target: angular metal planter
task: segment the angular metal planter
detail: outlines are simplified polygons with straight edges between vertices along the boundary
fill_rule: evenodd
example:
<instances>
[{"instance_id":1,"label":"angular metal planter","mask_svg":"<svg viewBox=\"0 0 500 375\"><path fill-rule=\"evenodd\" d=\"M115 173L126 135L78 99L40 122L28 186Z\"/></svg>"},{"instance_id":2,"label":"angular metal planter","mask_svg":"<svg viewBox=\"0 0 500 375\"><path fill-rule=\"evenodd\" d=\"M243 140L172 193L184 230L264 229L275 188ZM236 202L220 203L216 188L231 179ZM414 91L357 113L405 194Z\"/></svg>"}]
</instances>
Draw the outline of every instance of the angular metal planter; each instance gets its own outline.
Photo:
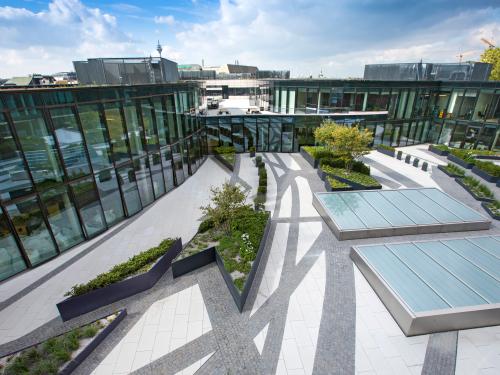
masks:
<instances>
[{"instance_id":1,"label":"angular metal planter","mask_svg":"<svg viewBox=\"0 0 500 375\"><path fill-rule=\"evenodd\" d=\"M447 159L459 165L464 168L469 169L471 169L474 165L473 163L469 163L451 154L447 154Z\"/></svg>"},{"instance_id":2,"label":"angular metal planter","mask_svg":"<svg viewBox=\"0 0 500 375\"><path fill-rule=\"evenodd\" d=\"M484 209L492 218L496 220L500 220L500 215L497 215L492 212L487 205L489 203L487 202L482 202L481 204Z\"/></svg>"},{"instance_id":3,"label":"angular metal planter","mask_svg":"<svg viewBox=\"0 0 500 375\"><path fill-rule=\"evenodd\" d=\"M496 176L493 176L475 166L472 167L472 172L477 175L483 179L488 182L495 183L500 179Z\"/></svg>"},{"instance_id":4,"label":"angular metal planter","mask_svg":"<svg viewBox=\"0 0 500 375\"><path fill-rule=\"evenodd\" d=\"M315 159L308 153L302 149L302 146L300 149L300 153L309 164L314 168L318 168L319 162L319 160Z\"/></svg>"},{"instance_id":5,"label":"angular metal planter","mask_svg":"<svg viewBox=\"0 0 500 375\"><path fill-rule=\"evenodd\" d=\"M63 321L65 321L102 307L144 291L153 287L156 283L170 267L173 259L175 259L182 250L182 243L181 239L177 239L163 256L159 258L153 267L147 272L89 292L82 295L70 297L62 301L56 305Z\"/></svg>"},{"instance_id":6,"label":"angular metal planter","mask_svg":"<svg viewBox=\"0 0 500 375\"><path fill-rule=\"evenodd\" d=\"M174 278L181 276L211 263L216 260L216 247L210 247L198 253L192 255L188 257L172 262L172 272Z\"/></svg>"},{"instance_id":7,"label":"angular metal planter","mask_svg":"<svg viewBox=\"0 0 500 375\"><path fill-rule=\"evenodd\" d=\"M449 151L444 151L439 149L432 145L429 145L428 150L438 155L443 156L447 156L449 153Z\"/></svg>"},{"instance_id":8,"label":"angular metal planter","mask_svg":"<svg viewBox=\"0 0 500 375\"><path fill-rule=\"evenodd\" d=\"M214 153L215 158L220 162L227 168L231 171L234 171L234 166L232 165L228 162L222 157L217 153Z\"/></svg>"},{"instance_id":9,"label":"angular metal planter","mask_svg":"<svg viewBox=\"0 0 500 375\"><path fill-rule=\"evenodd\" d=\"M446 174L450 177L455 178L460 178L464 177L450 172L443 166L442 165L438 165L438 169L442 171L442 172Z\"/></svg>"},{"instance_id":10,"label":"angular metal planter","mask_svg":"<svg viewBox=\"0 0 500 375\"><path fill-rule=\"evenodd\" d=\"M324 184L325 188L328 192L343 191L351 191L355 189L351 186L343 188L333 188L328 180L328 179L325 178Z\"/></svg>"},{"instance_id":11,"label":"angular metal planter","mask_svg":"<svg viewBox=\"0 0 500 375\"><path fill-rule=\"evenodd\" d=\"M382 186L381 185L377 186L365 186L347 179L335 175L331 175L331 177L341 182L351 185L353 188L353 190L377 190L382 188Z\"/></svg>"},{"instance_id":12,"label":"angular metal planter","mask_svg":"<svg viewBox=\"0 0 500 375\"><path fill-rule=\"evenodd\" d=\"M395 151L387 150L383 148L377 147L377 149L376 150L381 153L391 157L395 157Z\"/></svg>"},{"instance_id":13,"label":"angular metal planter","mask_svg":"<svg viewBox=\"0 0 500 375\"><path fill-rule=\"evenodd\" d=\"M477 196L468 186L464 184L461 178L455 178L455 181L465 189L469 194L473 196L476 200L484 202L491 202L494 200L490 198L485 198Z\"/></svg>"}]
</instances>

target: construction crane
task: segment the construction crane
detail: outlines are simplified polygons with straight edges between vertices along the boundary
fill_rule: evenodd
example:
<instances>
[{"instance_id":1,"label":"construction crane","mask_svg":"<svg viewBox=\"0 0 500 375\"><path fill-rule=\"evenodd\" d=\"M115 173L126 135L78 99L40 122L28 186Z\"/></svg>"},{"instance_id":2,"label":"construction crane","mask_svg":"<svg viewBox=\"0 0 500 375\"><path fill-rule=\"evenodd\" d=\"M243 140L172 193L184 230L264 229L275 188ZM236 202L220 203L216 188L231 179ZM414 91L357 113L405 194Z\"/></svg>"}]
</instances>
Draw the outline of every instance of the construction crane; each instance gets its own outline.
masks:
<instances>
[{"instance_id":1,"label":"construction crane","mask_svg":"<svg viewBox=\"0 0 500 375\"><path fill-rule=\"evenodd\" d=\"M492 42L485 38L481 38L480 40L484 43L487 44L489 49L495 48L495 46Z\"/></svg>"}]
</instances>

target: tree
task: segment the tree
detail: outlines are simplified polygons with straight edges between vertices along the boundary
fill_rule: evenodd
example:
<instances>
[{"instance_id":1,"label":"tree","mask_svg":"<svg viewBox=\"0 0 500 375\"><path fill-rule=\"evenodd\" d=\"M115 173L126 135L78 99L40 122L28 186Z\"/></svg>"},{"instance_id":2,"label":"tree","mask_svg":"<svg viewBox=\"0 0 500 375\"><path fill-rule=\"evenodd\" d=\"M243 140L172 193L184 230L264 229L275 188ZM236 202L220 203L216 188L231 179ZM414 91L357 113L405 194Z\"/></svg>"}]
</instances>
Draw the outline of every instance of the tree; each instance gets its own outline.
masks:
<instances>
[{"instance_id":1,"label":"tree","mask_svg":"<svg viewBox=\"0 0 500 375\"><path fill-rule=\"evenodd\" d=\"M327 149L332 150L334 139L334 133L336 129L339 125L334 122L330 120L326 120L322 122L321 126L314 130L314 134L316 142L323 144Z\"/></svg>"},{"instance_id":2,"label":"tree","mask_svg":"<svg viewBox=\"0 0 500 375\"><path fill-rule=\"evenodd\" d=\"M366 129L361 130L356 127L338 126L334 131L332 146L338 156L345 162L346 168L349 172L352 168L353 162L358 159L363 155L367 154L370 150L368 146L373 140L371 132Z\"/></svg>"},{"instance_id":3,"label":"tree","mask_svg":"<svg viewBox=\"0 0 500 375\"><path fill-rule=\"evenodd\" d=\"M211 197L211 202L206 206L199 207L207 218L213 221L215 227L223 230L229 234L231 229L231 224L241 210L245 207L246 195L241 188L226 181L221 187L210 187Z\"/></svg>"},{"instance_id":4,"label":"tree","mask_svg":"<svg viewBox=\"0 0 500 375\"><path fill-rule=\"evenodd\" d=\"M489 80L500 80L500 47L496 47L494 48L489 48L485 50L481 56L480 60L483 62L492 64L493 65L492 70L490 74Z\"/></svg>"}]
</instances>

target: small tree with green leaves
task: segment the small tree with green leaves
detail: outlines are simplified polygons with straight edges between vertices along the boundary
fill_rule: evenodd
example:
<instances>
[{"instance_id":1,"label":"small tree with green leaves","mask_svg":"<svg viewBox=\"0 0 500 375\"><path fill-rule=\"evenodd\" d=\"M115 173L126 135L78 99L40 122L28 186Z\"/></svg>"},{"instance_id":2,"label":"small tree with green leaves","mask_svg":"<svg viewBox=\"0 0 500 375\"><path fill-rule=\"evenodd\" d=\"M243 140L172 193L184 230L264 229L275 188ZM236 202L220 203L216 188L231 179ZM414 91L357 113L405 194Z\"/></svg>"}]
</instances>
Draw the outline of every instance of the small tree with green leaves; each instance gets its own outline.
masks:
<instances>
[{"instance_id":1,"label":"small tree with green leaves","mask_svg":"<svg viewBox=\"0 0 500 375\"><path fill-rule=\"evenodd\" d=\"M351 171L354 161L358 159L369 152L369 148L368 145L374 140L371 134L367 129L361 130L357 127L337 126L334 132L332 146L335 152L341 159L345 161L346 170Z\"/></svg>"},{"instance_id":2,"label":"small tree with green leaves","mask_svg":"<svg viewBox=\"0 0 500 375\"><path fill-rule=\"evenodd\" d=\"M492 64L492 70L490 74L489 80L500 80L500 47L492 47L487 49L486 49L481 56L481 61L483 62Z\"/></svg>"},{"instance_id":3,"label":"small tree with green leaves","mask_svg":"<svg viewBox=\"0 0 500 375\"><path fill-rule=\"evenodd\" d=\"M241 210L245 207L246 195L241 188L226 181L221 187L210 187L211 197L211 201L209 205L199 207L207 218L212 220L216 228L218 228L229 234L231 230L231 224Z\"/></svg>"},{"instance_id":4,"label":"small tree with green leaves","mask_svg":"<svg viewBox=\"0 0 500 375\"><path fill-rule=\"evenodd\" d=\"M339 125L334 122L330 120L326 120L322 122L321 126L314 130L314 135L316 142L324 145L328 150L332 150L333 147L335 131Z\"/></svg>"}]
</instances>

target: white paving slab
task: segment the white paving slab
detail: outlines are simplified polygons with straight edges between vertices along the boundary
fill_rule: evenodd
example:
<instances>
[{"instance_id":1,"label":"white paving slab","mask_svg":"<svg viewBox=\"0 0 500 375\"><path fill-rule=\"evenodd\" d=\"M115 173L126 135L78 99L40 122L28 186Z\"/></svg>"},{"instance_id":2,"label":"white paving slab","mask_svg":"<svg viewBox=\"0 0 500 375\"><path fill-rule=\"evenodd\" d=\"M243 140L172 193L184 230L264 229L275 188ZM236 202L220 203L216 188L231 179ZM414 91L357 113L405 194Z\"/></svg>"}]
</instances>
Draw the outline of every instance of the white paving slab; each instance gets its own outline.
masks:
<instances>
[{"instance_id":1,"label":"white paving slab","mask_svg":"<svg viewBox=\"0 0 500 375\"><path fill-rule=\"evenodd\" d=\"M297 171L302 169L301 168L299 164L298 164L294 158L294 155L292 154L285 153L281 153L277 156L281 159L288 169Z\"/></svg>"},{"instance_id":2,"label":"white paving slab","mask_svg":"<svg viewBox=\"0 0 500 375\"><path fill-rule=\"evenodd\" d=\"M420 373L424 362L428 339L428 335L409 337L405 336L381 301L356 266L353 264L354 269L356 296L356 335L355 358L355 368L356 374L409 374Z\"/></svg>"},{"instance_id":3,"label":"white paving slab","mask_svg":"<svg viewBox=\"0 0 500 375\"><path fill-rule=\"evenodd\" d=\"M286 192L282 195L281 200L280 208L278 217L281 218L287 218L291 217L292 207L292 190L290 184L285 191Z\"/></svg>"},{"instance_id":4,"label":"white paving slab","mask_svg":"<svg viewBox=\"0 0 500 375\"><path fill-rule=\"evenodd\" d=\"M260 355L262 355L263 348L264 346L268 331L269 326L269 322L256 336L253 340L255 344Z\"/></svg>"},{"instance_id":5,"label":"white paving slab","mask_svg":"<svg viewBox=\"0 0 500 375\"><path fill-rule=\"evenodd\" d=\"M300 262L310 249L319 236L322 230L322 222L306 222L302 223L299 223L298 240L296 256L296 265Z\"/></svg>"},{"instance_id":6,"label":"white paving slab","mask_svg":"<svg viewBox=\"0 0 500 375\"><path fill-rule=\"evenodd\" d=\"M457 350L456 375L481 374L500 374L500 325L493 327L489 327L459 331Z\"/></svg>"},{"instance_id":7,"label":"white paving slab","mask_svg":"<svg viewBox=\"0 0 500 375\"><path fill-rule=\"evenodd\" d=\"M308 375L312 374L322 314L326 279L326 273L325 254L323 251L318 257L315 263L290 297L280 355L280 361L284 362L278 366L277 374L285 373L289 375L299 373Z\"/></svg>"},{"instance_id":8,"label":"white paving slab","mask_svg":"<svg viewBox=\"0 0 500 375\"><path fill-rule=\"evenodd\" d=\"M299 204L300 212L300 217L314 217L319 216L318 211L314 208L313 203L313 195L309 183L306 178L299 176L295 178L295 182L297 186L299 195L299 199L300 205Z\"/></svg>"},{"instance_id":9,"label":"white paving slab","mask_svg":"<svg viewBox=\"0 0 500 375\"><path fill-rule=\"evenodd\" d=\"M92 373L93 375L104 373L111 375L129 373L134 371L156 360L195 339L208 332L212 329L210 320L203 299L199 285L196 284L190 287L161 300L154 302L131 329L104 359ZM193 374L213 353L183 370L180 374Z\"/></svg>"},{"instance_id":10,"label":"white paving slab","mask_svg":"<svg viewBox=\"0 0 500 375\"><path fill-rule=\"evenodd\" d=\"M198 361L197 361L188 367L181 371L176 373L176 375L194 375L204 364L215 352L212 352Z\"/></svg>"}]
</instances>

